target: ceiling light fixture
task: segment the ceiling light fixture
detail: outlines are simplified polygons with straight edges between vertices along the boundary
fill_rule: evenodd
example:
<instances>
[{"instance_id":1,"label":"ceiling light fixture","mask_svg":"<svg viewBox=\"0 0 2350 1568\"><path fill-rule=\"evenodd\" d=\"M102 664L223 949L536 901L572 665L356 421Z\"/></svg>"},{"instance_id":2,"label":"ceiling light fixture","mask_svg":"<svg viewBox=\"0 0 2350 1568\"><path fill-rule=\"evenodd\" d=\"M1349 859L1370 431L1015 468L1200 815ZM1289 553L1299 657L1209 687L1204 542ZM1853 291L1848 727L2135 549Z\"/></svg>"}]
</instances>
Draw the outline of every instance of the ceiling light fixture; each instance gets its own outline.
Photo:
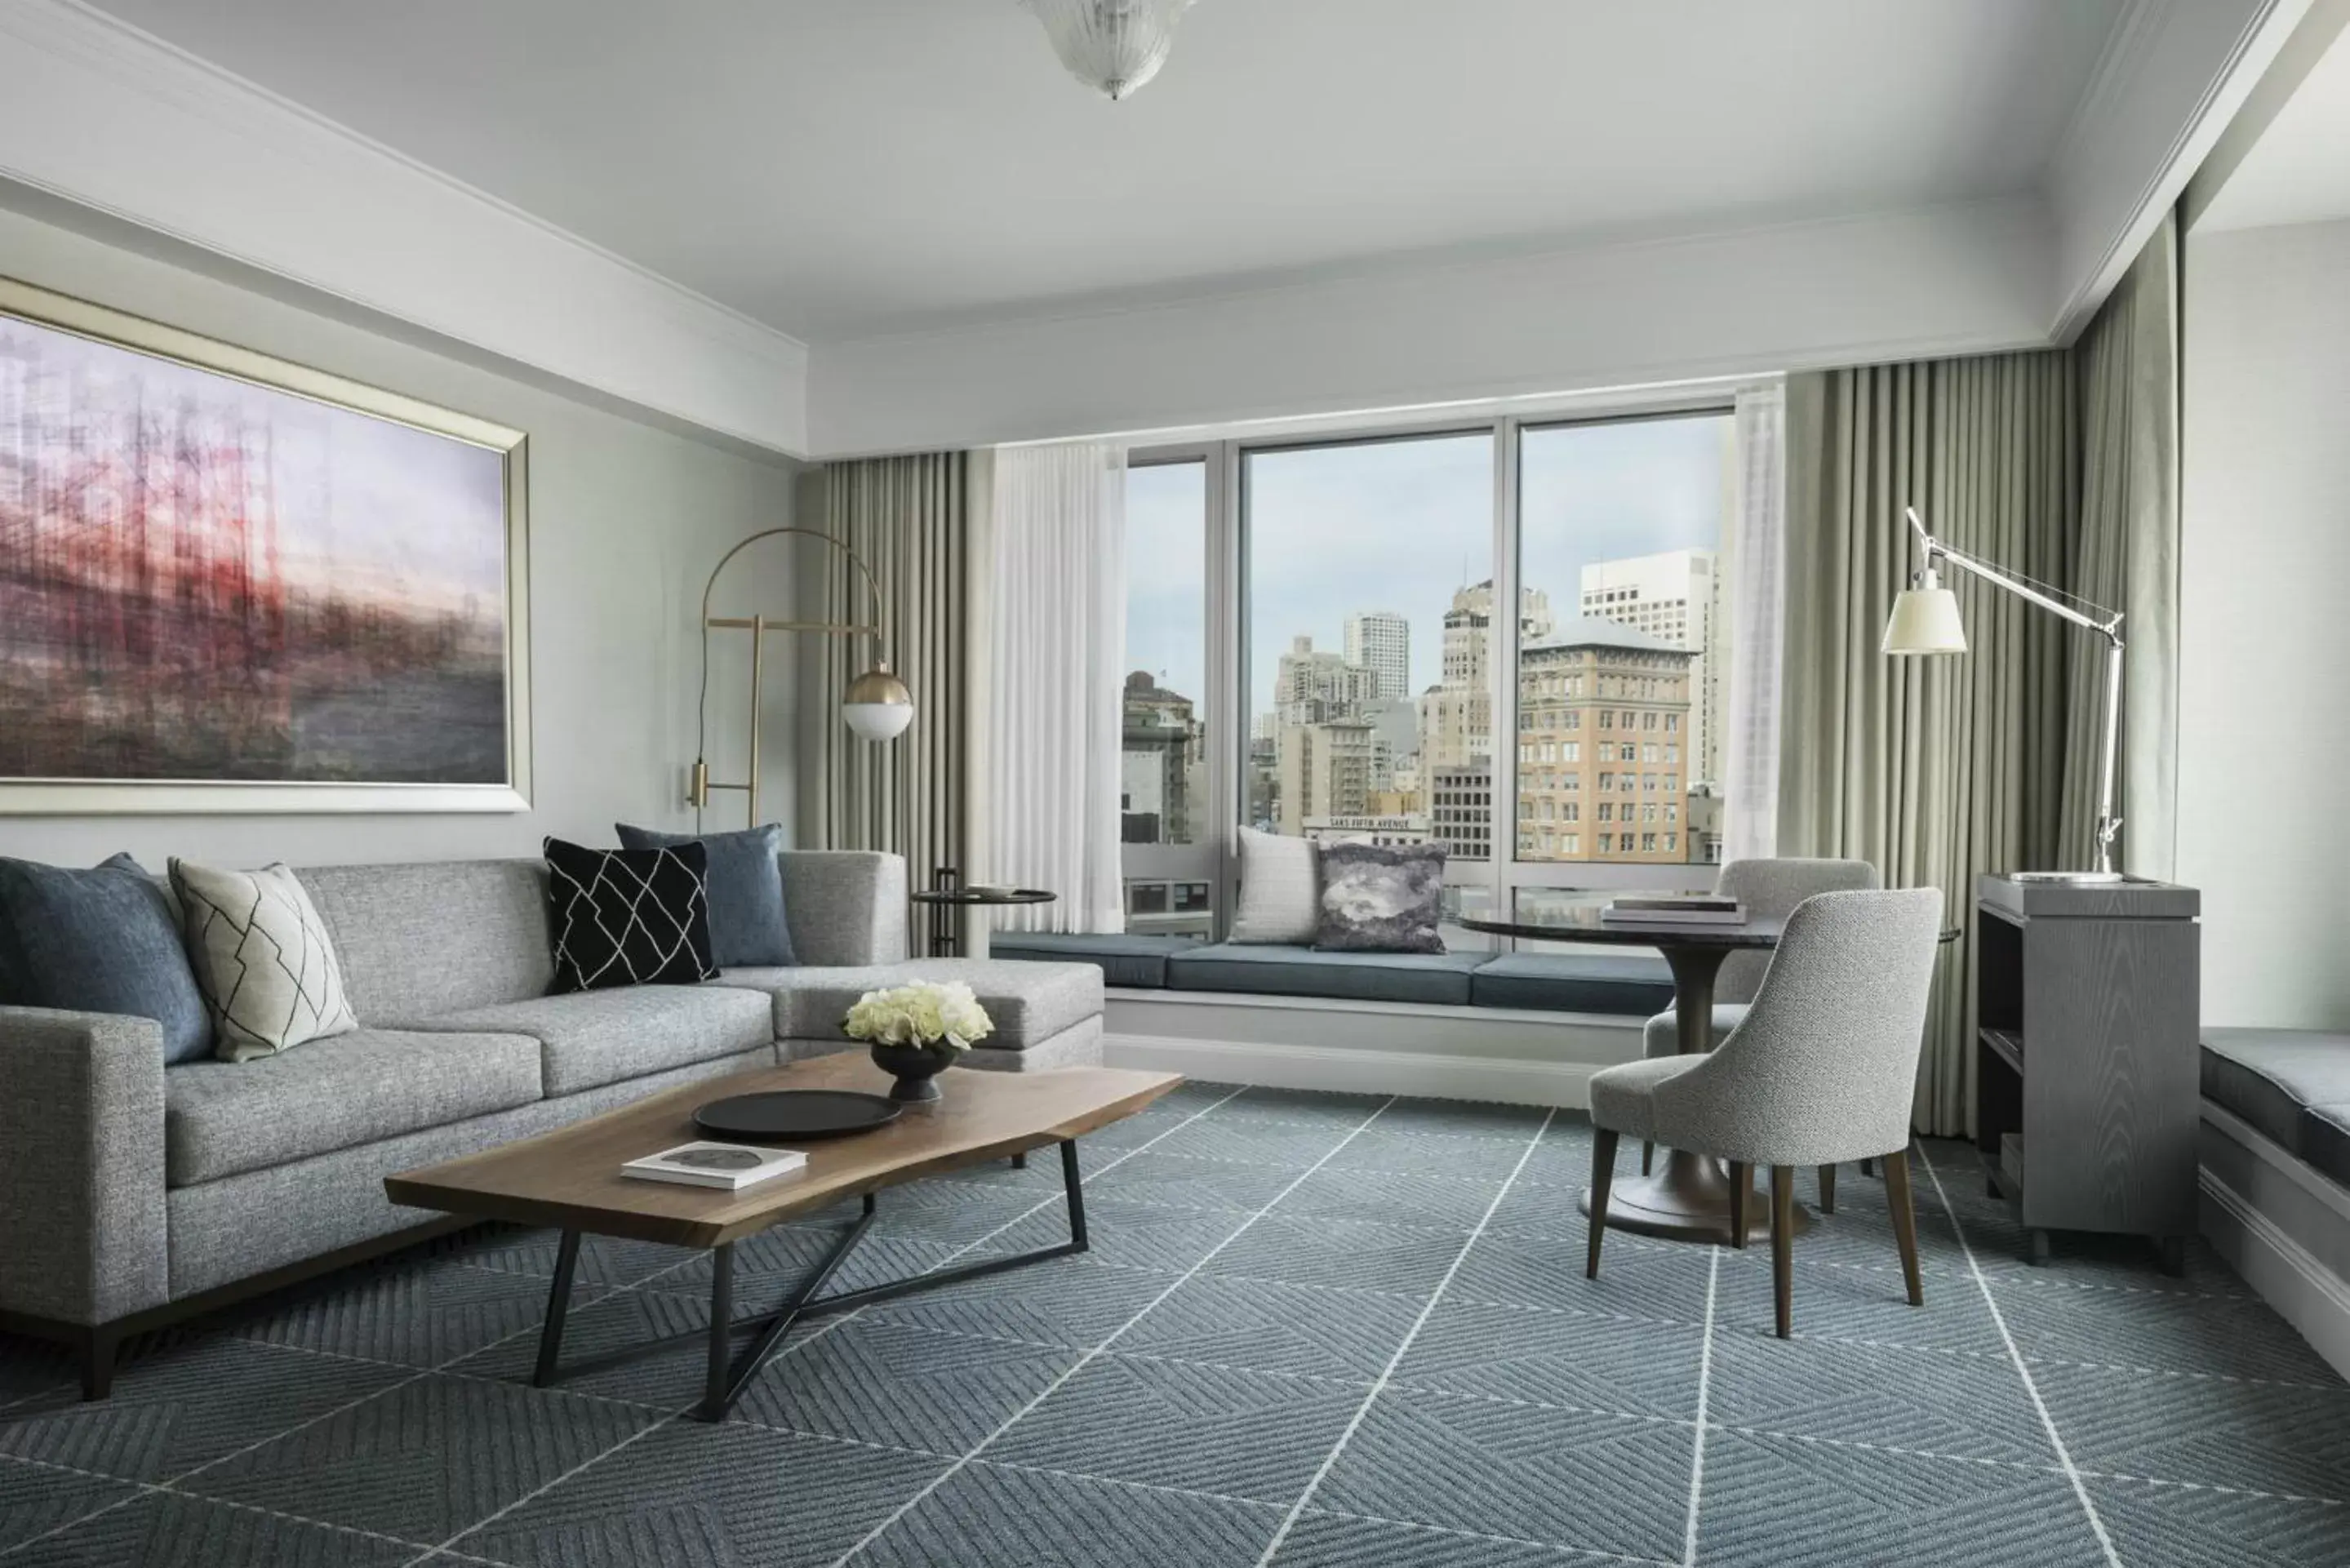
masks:
<instances>
[{"instance_id":1,"label":"ceiling light fixture","mask_svg":"<svg viewBox=\"0 0 2350 1568\"><path fill-rule=\"evenodd\" d=\"M1171 50L1176 24L1193 0L1021 0L1040 21L1060 59L1074 77L1115 101L1130 95L1156 76Z\"/></svg>"}]
</instances>

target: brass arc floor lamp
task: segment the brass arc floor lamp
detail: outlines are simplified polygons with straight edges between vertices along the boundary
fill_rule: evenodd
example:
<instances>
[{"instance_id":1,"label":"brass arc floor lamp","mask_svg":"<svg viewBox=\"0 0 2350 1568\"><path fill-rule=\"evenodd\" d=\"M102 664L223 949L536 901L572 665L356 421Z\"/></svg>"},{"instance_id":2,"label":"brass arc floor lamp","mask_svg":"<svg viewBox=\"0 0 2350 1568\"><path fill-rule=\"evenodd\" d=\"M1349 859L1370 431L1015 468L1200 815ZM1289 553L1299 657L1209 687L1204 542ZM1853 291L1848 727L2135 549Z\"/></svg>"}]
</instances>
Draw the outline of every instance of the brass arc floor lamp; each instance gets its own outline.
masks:
<instances>
[{"instance_id":1,"label":"brass arc floor lamp","mask_svg":"<svg viewBox=\"0 0 2350 1568\"><path fill-rule=\"evenodd\" d=\"M734 545L717 563L705 584L701 608L701 676L697 707L697 754L690 777L686 802L695 808L697 826L712 791L742 792L747 798L747 827L759 826L761 711L764 638L772 632L873 639L877 652L872 666L851 680L843 695L843 718L852 731L868 742L887 742L903 732L913 717L912 697L904 682L891 671L881 648L882 597L877 578L863 560L842 541L815 530L785 525L757 532ZM726 567L743 549L759 541L786 535L814 538L845 555L867 585L871 602L871 624L711 616L710 606L713 590ZM737 783L712 782L706 760L707 709L711 634L714 630L750 632L752 644L748 723L749 749L745 781Z\"/></svg>"}]
</instances>

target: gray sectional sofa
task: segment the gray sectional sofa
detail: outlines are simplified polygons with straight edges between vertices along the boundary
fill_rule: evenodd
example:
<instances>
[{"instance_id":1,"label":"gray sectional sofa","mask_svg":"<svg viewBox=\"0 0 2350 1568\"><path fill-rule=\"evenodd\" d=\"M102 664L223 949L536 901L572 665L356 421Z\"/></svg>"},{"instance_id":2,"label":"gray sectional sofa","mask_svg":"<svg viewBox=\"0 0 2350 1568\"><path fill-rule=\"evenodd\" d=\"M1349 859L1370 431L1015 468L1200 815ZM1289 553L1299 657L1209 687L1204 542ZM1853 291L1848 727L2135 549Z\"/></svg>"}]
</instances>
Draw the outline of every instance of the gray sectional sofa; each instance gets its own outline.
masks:
<instances>
[{"instance_id":1,"label":"gray sectional sofa","mask_svg":"<svg viewBox=\"0 0 2350 1568\"><path fill-rule=\"evenodd\" d=\"M1100 1059L1104 983L1094 964L907 959L905 865L894 856L787 850L778 857L797 968L723 971L712 982L547 995L553 971L544 864L519 860L298 869L298 876L328 927L360 1028L254 1062L162 1064L161 1028L147 1018L0 1007L0 1328L68 1340L84 1353L86 1393L102 1397L121 1338L446 1226L384 1199L384 1177L572 1122L677 1085L850 1047L839 1022L862 991L918 977L969 981L997 1027L967 1065L1022 1071Z\"/></svg>"}]
</instances>

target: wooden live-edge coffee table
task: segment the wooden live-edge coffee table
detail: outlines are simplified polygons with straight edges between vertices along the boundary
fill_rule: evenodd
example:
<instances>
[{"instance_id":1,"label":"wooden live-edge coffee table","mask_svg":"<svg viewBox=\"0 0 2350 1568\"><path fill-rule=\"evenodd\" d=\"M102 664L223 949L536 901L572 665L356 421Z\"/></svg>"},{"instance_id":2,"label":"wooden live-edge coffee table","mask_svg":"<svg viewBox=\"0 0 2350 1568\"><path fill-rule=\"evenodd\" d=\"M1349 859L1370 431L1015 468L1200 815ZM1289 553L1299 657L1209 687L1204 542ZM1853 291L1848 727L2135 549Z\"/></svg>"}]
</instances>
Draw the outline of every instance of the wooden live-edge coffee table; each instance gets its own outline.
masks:
<instances>
[{"instance_id":1,"label":"wooden live-edge coffee table","mask_svg":"<svg viewBox=\"0 0 2350 1568\"><path fill-rule=\"evenodd\" d=\"M1088 1250L1076 1142L1080 1136L1137 1113L1183 1082L1173 1074L1077 1065L1026 1075L962 1069L943 1077L944 1099L870 1132L807 1145L808 1163L800 1172L735 1192L624 1178L622 1163L700 1137L691 1119L697 1106L725 1096L797 1087L883 1091L891 1081L859 1053L708 1080L546 1134L385 1179L392 1203L486 1220L558 1228L563 1232L533 1381L539 1385L648 1355L683 1335L671 1335L564 1369L559 1359L581 1239L587 1233L711 1250L712 1276L706 1383L697 1413L707 1421L723 1417L796 1322ZM1051 1145L1060 1146L1070 1231L1067 1243L930 1272L864 1289L817 1296L876 1219L878 1191L940 1173ZM861 1195L863 1211L774 1314L736 1324L732 1315L733 1245L783 1221ZM746 1326L758 1331L741 1358L730 1355L730 1335Z\"/></svg>"}]
</instances>

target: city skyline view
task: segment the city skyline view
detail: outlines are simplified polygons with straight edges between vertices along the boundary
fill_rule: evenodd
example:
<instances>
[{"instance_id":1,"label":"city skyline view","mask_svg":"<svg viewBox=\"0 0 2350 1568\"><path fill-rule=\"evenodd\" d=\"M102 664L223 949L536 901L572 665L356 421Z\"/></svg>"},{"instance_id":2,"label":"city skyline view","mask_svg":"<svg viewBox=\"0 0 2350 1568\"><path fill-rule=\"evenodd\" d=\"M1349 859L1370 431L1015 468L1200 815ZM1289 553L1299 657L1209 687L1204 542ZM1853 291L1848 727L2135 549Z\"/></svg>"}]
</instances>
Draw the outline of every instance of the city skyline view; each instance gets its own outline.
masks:
<instances>
[{"instance_id":1,"label":"city skyline view","mask_svg":"<svg viewBox=\"0 0 2350 1568\"><path fill-rule=\"evenodd\" d=\"M1347 615L1388 610L1410 623L1410 694L1422 693L1440 681L1440 623L1456 590L1491 577L1492 441L1482 433L1261 452L1248 457L1249 705L1261 711L1272 695L1280 659L1296 635L1310 635L1316 649L1342 650ZM1575 618L1584 566L1684 549L1719 550L1730 500L1721 477L1731 421L1720 415L1538 427L1522 439L1522 586L1546 593L1561 623ZM1128 666L1205 705L1205 465L1188 462L1130 469L1128 492Z\"/></svg>"}]
</instances>

